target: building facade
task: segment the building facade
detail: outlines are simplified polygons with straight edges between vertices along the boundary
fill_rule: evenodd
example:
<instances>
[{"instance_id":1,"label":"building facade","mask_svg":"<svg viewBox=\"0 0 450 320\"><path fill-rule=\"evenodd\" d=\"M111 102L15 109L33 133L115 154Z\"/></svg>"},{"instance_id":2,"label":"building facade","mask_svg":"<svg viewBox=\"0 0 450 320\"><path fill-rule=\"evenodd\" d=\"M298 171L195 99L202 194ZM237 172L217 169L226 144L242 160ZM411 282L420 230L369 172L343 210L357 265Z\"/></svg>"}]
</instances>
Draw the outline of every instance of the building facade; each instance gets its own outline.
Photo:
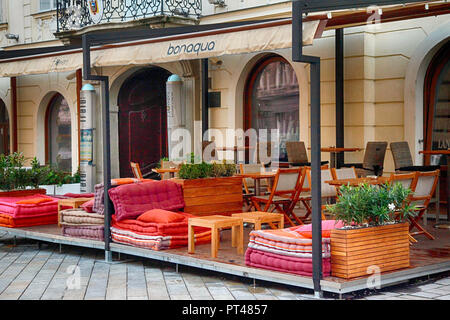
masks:
<instances>
[{"instance_id":1,"label":"building facade","mask_svg":"<svg viewBox=\"0 0 450 320\"><path fill-rule=\"evenodd\" d=\"M373 9L367 23L344 25L344 130L346 147L359 147L363 151L345 154L345 162L362 162L365 144L369 141L408 141L416 165L423 162L420 150L448 147L450 74L449 68L450 14L418 15L397 21L376 23L381 12ZM280 161L287 161L284 141L301 140L310 146L310 125L309 68L307 64L292 62L292 48L278 49L209 58L209 91L220 97L218 104L209 109L209 127L218 145L225 144L226 129L274 128L280 130ZM167 153L167 79L174 73L182 79L182 103L186 116L186 128L191 131L193 140L202 140L195 128L202 116L201 67L200 60L193 59L146 65L129 64L125 56L121 65L94 68L95 73L109 76L110 90L111 149L113 177L130 176L129 161L137 161L144 165L156 162ZM76 171L79 166L79 90L84 83L92 83L98 93L96 117L96 128L101 128L100 85L94 81L82 81L77 70L0 78L0 152L20 151L28 158L37 157L42 163L51 162L68 171ZM292 3L288 1L233 0L215 1L201 1L201 15L174 18L173 9L166 19L134 15L122 22L110 21L72 30L61 30L56 11L56 0L1 0L0 45L6 50L12 50L56 46L76 42L84 31L131 28L140 23L146 27L167 28L178 26L270 19L283 19L292 17ZM335 81L335 28L328 27L304 51L321 59L321 146L336 146ZM102 165L101 130L96 131L95 156L97 167L97 180L101 180ZM395 167L389 149L384 164L385 172L393 172ZM16 126L13 125L13 107L16 103ZM339 16L334 14L326 16L329 21ZM322 153L323 160L329 160L329 153ZM16 100L11 96L14 81ZM421 3L424 13L428 9ZM218 156L231 157L231 153Z\"/></svg>"}]
</instances>

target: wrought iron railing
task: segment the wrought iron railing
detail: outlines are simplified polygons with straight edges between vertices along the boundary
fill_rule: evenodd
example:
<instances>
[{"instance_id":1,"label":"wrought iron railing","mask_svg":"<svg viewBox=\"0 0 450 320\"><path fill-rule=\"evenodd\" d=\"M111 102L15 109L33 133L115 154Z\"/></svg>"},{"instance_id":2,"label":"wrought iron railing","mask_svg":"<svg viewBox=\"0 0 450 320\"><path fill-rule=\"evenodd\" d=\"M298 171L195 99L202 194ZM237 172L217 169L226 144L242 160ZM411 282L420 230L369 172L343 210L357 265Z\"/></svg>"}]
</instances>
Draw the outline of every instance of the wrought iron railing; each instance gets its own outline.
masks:
<instances>
[{"instance_id":1,"label":"wrought iron railing","mask_svg":"<svg viewBox=\"0 0 450 320\"><path fill-rule=\"evenodd\" d=\"M186 17L193 18L200 18L202 7L202 0L96 0L57 0L57 32L77 30L90 25L114 22L124 22L133 21L158 16ZM99 11L93 19L90 9Z\"/></svg>"}]
</instances>

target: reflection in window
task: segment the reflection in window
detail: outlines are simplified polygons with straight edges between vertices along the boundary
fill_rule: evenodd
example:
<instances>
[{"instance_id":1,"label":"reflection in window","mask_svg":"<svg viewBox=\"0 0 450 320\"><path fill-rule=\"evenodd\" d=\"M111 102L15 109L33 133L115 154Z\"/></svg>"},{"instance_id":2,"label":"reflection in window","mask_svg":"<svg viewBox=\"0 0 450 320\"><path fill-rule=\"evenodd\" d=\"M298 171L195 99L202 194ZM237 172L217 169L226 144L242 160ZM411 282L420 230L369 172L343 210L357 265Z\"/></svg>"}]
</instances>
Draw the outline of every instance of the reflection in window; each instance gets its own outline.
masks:
<instances>
[{"instance_id":1,"label":"reflection in window","mask_svg":"<svg viewBox=\"0 0 450 320\"><path fill-rule=\"evenodd\" d=\"M72 171L71 121L70 109L67 102L62 95L58 94L53 100L50 106L50 109L48 115L48 147L49 153L48 158L50 163L53 164L63 171L70 172Z\"/></svg>"},{"instance_id":2,"label":"reflection in window","mask_svg":"<svg viewBox=\"0 0 450 320\"><path fill-rule=\"evenodd\" d=\"M294 71L289 63L276 59L265 66L259 73L256 78L251 95L251 123L253 128L257 130L262 129L268 129L268 139L270 139L270 129L279 129L280 139L280 146L279 155L280 161L287 161L286 141L299 141L299 89L297 79Z\"/></svg>"},{"instance_id":3,"label":"reflection in window","mask_svg":"<svg viewBox=\"0 0 450 320\"><path fill-rule=\"evenodd\" d=\"M442 73L439 77L439 80L436 86L436 97L434 105L434 119L432 137L432 150L445 150L450 148L450 76L450 60L443 69ZM438 163L445 165L446 163L446 157L439 156L432 158L433 165Z\"/></svg>"}]
</instances>

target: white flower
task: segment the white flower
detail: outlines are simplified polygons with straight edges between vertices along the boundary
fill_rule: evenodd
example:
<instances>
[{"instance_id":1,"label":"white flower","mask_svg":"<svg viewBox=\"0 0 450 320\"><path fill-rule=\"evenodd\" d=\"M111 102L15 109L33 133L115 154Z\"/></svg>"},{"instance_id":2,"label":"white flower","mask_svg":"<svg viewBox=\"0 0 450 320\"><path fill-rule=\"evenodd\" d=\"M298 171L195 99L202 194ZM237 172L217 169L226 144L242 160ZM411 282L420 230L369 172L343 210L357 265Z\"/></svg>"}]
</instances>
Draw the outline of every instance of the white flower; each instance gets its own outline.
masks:
<instances>
[{"instance_id":1,"label":"white flower","mask_svg":"<svg viewBox=\"0 0 450 320\"><path fill-rule=\"evenodd\" d=\"M394 203L392 203L388 205L388 207L390 211L394 211L396 207Z\"/></svg>"}]
</instances>

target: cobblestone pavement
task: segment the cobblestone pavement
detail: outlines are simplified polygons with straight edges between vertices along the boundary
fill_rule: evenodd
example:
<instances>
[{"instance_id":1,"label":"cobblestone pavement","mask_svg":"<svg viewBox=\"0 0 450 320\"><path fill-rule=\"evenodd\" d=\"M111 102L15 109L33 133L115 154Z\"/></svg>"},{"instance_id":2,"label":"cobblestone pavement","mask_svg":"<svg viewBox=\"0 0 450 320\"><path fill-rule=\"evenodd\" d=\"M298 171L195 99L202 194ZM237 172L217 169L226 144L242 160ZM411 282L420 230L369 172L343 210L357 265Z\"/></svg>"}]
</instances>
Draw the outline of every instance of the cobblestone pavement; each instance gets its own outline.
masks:
<instances>
[{"instance_id":1,"label":"cobblestone pavement","mask_svg":"<svg viewBox=\"0 0 450 320\"><path fill-rule=\"evenodd\" d=\"M106 300L133 300L137 299L154 300L299 300L314 299L313 291L309 290L259 281L254 285L251 280L197 269L180 266L177 273L174 265L147 259L125 256L121 255L121 260L110 264L104 262L104 252L99 250L62 246L61 253L59 245L43 243L39 246L35 240L18 238L14 246L14 239L6 234L0 234L0 299L5 300ZM431 299L450 300L450 273L376 291L367 291L344 295L342 299L392 300ZM325 293L324 299L338 299L339 296Z\"/></svg>"}]
</instances>

